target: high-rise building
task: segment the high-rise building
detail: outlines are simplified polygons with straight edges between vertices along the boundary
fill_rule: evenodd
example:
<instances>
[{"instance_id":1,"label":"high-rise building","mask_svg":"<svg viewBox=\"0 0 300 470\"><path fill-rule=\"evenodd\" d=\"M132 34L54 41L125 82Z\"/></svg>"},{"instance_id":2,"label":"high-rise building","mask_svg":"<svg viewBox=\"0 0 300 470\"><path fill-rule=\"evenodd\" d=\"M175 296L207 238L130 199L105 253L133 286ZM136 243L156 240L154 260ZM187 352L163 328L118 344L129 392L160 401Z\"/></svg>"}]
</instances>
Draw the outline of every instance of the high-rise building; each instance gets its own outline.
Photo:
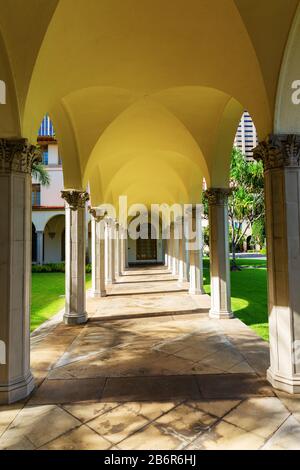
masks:
<instances>
[{"instance_id":1,"label":"high-rise building","mask_svg":"<svg viewBox=\"0 0 300 470\"><path fill-rule=\"evenodd\" d=\"M258 138L256 129L251 117L249 113L245 111L241 119L237 132L235 139L234 144L237 148L239 148L246 157L251 159L253 156L253 150L258 144Z\"/></svg>"}]
</instances>

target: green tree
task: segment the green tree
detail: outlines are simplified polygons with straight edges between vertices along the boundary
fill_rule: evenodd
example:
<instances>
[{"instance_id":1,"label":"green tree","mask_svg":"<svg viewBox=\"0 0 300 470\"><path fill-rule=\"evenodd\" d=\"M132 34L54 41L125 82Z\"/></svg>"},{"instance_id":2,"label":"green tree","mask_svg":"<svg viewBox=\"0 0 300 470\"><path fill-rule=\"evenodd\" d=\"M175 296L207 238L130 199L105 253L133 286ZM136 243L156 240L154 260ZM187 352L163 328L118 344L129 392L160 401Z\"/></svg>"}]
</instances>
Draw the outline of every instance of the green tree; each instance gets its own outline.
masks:
<instances>
[{"instance_id":1,"label":"green tree","mask_svg":"<svg viewBox=\"0 0 300 470\"><path fill-rule=\"evenodd\" d=\"M32 176L43 186L49 187L50 183L50 176L48 171L46 167L40 162L34 162L32 166Z\"/></svg>"},{"instance_id":2,"label":"green tree","mask_svg":"<svg viewBox=\"0 0 300 470\"><path fill-rule=\"evenodd\" d=\"M243 240L248 230L253 224L263 220L265 215L264 200L264 177L263 166L261 162L251 161L247 161L239 149L233 147L230 172L230 184L232 191L229 201L228 209L229 215L232 253L232 269L238 269L236 262L236 252L237 248Z\"/></svg>"}]
</instances>

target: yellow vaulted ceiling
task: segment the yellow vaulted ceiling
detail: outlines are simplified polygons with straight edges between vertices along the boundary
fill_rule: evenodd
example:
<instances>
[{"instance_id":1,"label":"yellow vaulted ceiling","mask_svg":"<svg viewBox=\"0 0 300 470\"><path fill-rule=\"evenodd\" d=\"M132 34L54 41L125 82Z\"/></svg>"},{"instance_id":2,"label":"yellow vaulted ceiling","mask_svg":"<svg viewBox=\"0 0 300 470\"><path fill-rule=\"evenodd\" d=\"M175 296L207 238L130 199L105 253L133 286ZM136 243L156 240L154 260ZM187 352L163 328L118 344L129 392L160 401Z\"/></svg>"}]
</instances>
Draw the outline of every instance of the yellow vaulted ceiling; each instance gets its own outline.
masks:
<instances>
[{"instance_id":1,"label":"yellow vaulted ceiling","mask_svg":"<svg viewBox=\"0 0 300 470\"><path fill-rule=\"evenodd\" d=\"M65 185L80 188L90 183L92 200L97 204L104 198L114 202L120 193L126 193L132 202L196 202L201 195L202 177L206 178L208 185L227 185L230 153L237 125L244 108L251 113L261 138L272 132L277 88L287 42L299 0L36 0L0 0L0 68L8 86L8 104L0 109L0 136L24 136L34 141L42 117L47 111L52 117L59 141L64 167Z\"/></svg>"}]
</instances>

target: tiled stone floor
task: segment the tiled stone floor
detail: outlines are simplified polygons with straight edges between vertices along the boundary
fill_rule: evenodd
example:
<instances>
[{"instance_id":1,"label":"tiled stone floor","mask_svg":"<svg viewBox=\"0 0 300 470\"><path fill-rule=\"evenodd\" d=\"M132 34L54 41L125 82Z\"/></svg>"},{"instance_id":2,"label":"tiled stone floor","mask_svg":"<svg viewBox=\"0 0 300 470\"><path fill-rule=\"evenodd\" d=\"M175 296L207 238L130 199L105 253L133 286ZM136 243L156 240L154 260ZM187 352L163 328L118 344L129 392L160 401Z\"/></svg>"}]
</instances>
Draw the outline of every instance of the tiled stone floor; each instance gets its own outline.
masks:
<instances>
[{"instance_id":1,"label":"tiled stone floor","mask_svg":"<svg viewBox=\"0 0 300 470\"><path fill-rule=\"evenodd\" d=\"M39 329L32 337L32 366L36 381L36 390L30 398L22 403L0 408L0 449L165 449L300 449L300 399L274 392L265 380L265 372L268 366L268 345L237 319L226 321L208 320L208 312L210 300L208 296L193 297L188 294L186 285L181 285L163 268L153 268L145 270L130 269L108 291L108 297L101 299L88 298L87 305L90 320L85 326L65 327L59 315Z\"/></svg>"}]
</instances>

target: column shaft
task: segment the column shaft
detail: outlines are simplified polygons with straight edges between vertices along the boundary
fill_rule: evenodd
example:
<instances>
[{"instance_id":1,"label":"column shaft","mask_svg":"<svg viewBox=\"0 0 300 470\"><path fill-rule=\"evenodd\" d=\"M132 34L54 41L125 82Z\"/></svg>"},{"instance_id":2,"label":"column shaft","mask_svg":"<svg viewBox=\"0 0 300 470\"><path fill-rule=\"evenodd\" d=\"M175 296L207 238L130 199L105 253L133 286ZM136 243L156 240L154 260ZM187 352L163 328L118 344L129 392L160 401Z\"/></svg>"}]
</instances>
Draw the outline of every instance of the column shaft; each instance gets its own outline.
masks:
<instances>
[{"instance_id":1,"label":"column shaft","mask_svg":"<svg viewBox=\"0 0 300 470\"><path fill-rule=\"evenodd\" d=\"M197 215L194 209L192 222L193 230L196 235L196 239L190 244L189 256L190 262L190 286L189 293L195 295L201 295L205 294L203 286L203 270L202 247L202 227L201 212Z\"/></svg>"},{"instance_id":2,"label":"column shaft","mask_svg":"<svg viewBox=\"0 0 300 470\"><path fill-rule=\"evenodd\" d=\"M92 215L92 288L91 295L94 297L106 297L105 278L105 251L104 228L104 222L99 218L96 215Z\"/></svg>"},{"instance_id":3,"label":"column shaft","mask_svg":"<svg viewBox=\"0 0 300 470\"><path fill-rule=\"evenodd\" d=\"M66 302L65 307L64 322L67 324L80 324L87 322L85 287L85 217L86 213L85 208L85 202L89 199L86 192L74 190L64 190L61 195L66 201L66 247L65 276Z\"/></svg>"},{"instance_id":4,"label":"column shaft","mask_svg":"<svg viewBox=\"0 0 300 470\"><path fill-rule=\"evenodd\" d=\"M44 255L44 232L42 231L38 231L36 232L37 240L37 264L39 265L43 265Z\"/></svg>"},{"instance_id":5,"label":"column shaft","mask_svg":"<svg viewBox=\"0 0 300 470\"><path fill-rule=\"evenodd\" d=\"M265 174L266 227L267 231L269 314L270 346L271 364L267 374L270 382L275 388L291 393L300 393L300 283L300 169L299 165L300 145L300 136L291 135L289 136L271 136L267 142L262 142L254 151L255 158L264 162Z\"/></svg>"},{"instance_id":6,"label":"column shaft","mask_svg":"<svg viewBox=\"0 0 300 470\"><path fill-rule=\"evenodd\" d=\"M111 284L115 283L116 282L115 271L115 228L114 223L115 222L111 221L108 224L108 277L107 282Z\"/></svg>"},{"instance_id":7,"label":"column shaft","mask_svg":"<svg viewBox=\"0 0 300 470\"><path fill-rule=\"evenodd\" d=\"M34 147L28 146L25 139L15 140L0 139L0 196L1 200L0 211L0 299L0 404L8 404L23 399L29 395L34 387L34 381L30 369L30 312L31 278L31 169L32 163L38 156Z\"/></svg>"},{"instance_id":8,"label":"column shaft","mask_svg":"<svg viewBox=\"0 0 300 470\"><path fill-rule=\"evenodd\" d=\"M229 190L221 188L212 188L207 191L209 206L209 217L210 239L210 262L211 284L211 307L210 318L227 319L233 318L231 307L230 272L229 247L228 207L228 200Z\"/></svg>"}]
</instances>

